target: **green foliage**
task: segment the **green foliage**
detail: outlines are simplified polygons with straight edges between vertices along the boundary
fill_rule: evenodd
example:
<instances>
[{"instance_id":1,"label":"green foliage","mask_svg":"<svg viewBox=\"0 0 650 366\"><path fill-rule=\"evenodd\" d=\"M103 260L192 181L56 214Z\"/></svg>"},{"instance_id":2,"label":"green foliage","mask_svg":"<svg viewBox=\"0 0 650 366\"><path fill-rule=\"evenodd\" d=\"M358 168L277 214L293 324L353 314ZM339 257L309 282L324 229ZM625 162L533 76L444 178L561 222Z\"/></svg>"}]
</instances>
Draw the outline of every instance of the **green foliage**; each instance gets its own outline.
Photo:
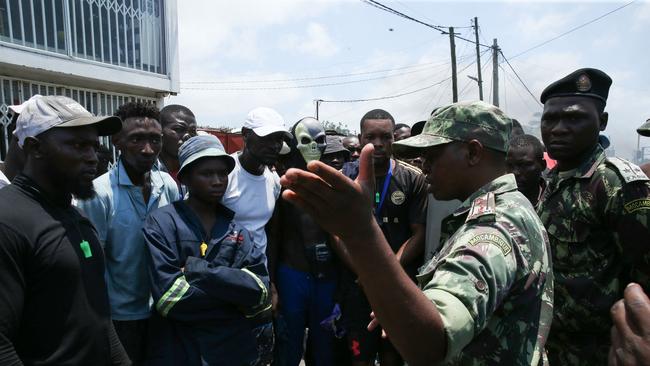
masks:
<instances>
[{"instance_id":1,"label":"green foliage","mask_svg":"<svg viewBox=\"0 0 650 366\"><path fill-rule=\"evenodd\" d=\"M320 121L323 125L325 130L334 130L341 134L345 136L351 135L351 131L341 122L334 122L326 120L322 120Z\"/></svg>"}]
</instances>

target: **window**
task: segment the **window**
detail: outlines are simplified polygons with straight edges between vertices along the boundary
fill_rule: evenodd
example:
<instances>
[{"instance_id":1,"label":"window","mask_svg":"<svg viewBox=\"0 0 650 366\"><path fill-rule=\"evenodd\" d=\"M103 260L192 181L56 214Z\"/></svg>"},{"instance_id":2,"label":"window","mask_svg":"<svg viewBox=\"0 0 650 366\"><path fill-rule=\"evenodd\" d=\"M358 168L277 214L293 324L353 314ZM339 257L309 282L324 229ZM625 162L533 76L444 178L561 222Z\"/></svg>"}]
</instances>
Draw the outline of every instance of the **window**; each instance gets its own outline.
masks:
<instances>
[{"instance_id":1,"label":"window","mask_svg":"<svg viewBox=\"0 0 650 366\"><path fill-rule=\"evenodd\" d=\"M164 4L163 0L0 0L0 41L58 53L67 54L71 56L159 74L166 74ZM67 31L71 41L69 45Z\"/></svg>"}]
</instances>

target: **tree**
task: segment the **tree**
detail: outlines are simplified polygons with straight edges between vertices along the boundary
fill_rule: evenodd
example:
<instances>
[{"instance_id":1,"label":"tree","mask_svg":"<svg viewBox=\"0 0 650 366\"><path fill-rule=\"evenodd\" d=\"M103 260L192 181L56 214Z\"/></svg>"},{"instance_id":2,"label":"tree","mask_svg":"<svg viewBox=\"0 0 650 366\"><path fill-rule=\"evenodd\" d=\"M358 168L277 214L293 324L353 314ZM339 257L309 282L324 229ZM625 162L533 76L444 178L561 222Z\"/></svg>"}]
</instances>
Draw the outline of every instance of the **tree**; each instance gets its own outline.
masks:
<instances>
[{"instance_id":1,"label":"tree","mask_svg":"<svg viewBox=\"0 0 650 366\"><path fill-rule=\"evenodd\" d=\"M325 130L332 130L336 131L340 134L346 136L350 135L351 131L341 122L334 122L326 120L323 120L319 122L321 122Z\"/></svg>"}]
</instances>

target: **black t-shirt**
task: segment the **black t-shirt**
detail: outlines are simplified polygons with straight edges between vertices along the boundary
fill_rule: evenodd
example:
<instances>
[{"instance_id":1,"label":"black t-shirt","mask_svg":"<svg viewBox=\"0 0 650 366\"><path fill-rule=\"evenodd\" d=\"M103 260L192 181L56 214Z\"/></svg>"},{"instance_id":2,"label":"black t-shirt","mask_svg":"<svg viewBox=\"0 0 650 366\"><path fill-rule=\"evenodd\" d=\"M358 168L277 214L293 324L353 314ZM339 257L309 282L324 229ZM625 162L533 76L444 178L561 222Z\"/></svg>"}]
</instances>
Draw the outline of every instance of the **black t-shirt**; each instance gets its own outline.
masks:
<instances>
[{"instance_id":1,"label":"black t-shirt","mask_svg":"<svg viewBox=\"0 0 650 366\"><path fill-rule=\"evenodd\" d=\"M381 212L375 215L384 235L395 254L405 241L412 236L410 224L426 224L427 200L426 183L424 177L419 169L398 160L393 160L394 166L389 185L381 206ZM352 179L357 177L359 169L359 160L344 164L343 174ZM381 200L386 175L376 178L375 189ZM379 204L375 203L375 210Z\"/></svg>"},{"instance_id":2,"label":"black t-shirt","mask_svg":"<svg viewBox=\"0 0 650 366\"><path fill-rule=\"evenodd\" d=\"M11 185L0 190L0 273L2 286L0 293L0 364L8 364L18 356L25 365L110 365L111 361L110 314L107 291L104 279L104 260L101 247L95 230L91 223L70 205L70 197L63 197L57 202L48 201L33 181L25 176L18 176Z\"/></svg>"}]
</instances>

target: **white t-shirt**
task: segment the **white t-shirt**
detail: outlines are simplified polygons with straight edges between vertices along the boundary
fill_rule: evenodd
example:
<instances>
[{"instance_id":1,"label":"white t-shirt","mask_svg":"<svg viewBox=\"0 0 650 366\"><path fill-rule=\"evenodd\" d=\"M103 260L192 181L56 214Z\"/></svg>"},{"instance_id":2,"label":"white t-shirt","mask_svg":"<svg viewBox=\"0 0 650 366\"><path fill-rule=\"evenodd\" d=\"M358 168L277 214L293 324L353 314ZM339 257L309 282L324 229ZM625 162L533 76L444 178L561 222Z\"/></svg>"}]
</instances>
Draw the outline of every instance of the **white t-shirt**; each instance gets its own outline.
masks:
<instances>
[{"instance_id":1,"label":"white t-shirt","mask_svg":"<svg viewBox=\"0 0 650 366\"><path fill-rule=\"evenodd\" d=\"M235 212L234 220L252 233L255 246L263 251L266 251L267 240L265 228L273 213L276 201L278 199L281 189L279 176L267 167L262 175L257 176L249 173L241 166L239 159L239 153L234 153L230 155L235 159L235 166L229 175L228 186L222 200L223 205Z\"/></svg>"},{"instance_id":2,"label":"white t-shirt","mask_svg":"<svg viewBox=\"0 0 650 366\"><path fill-rule=\"evenodd\" d=\"M0 173L0 188L4 187L11 184L11 183L4 173L1 170Z\"/></svg>"}]
</instances>

